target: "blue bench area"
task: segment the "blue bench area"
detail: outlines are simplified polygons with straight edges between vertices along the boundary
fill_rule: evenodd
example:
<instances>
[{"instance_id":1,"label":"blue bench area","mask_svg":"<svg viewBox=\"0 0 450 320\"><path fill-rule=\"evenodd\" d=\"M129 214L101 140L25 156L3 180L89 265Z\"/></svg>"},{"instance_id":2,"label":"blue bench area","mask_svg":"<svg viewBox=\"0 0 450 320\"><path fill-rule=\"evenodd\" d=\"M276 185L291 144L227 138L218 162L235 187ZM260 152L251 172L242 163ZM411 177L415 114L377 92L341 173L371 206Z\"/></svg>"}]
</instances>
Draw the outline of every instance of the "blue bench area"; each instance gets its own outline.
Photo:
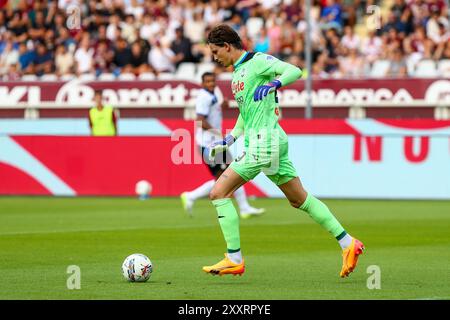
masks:
<instances>
[{"instance_id":1,"label":"blue bench area","mask_svg":"<svg viewBox=\"0 0 450 320\"><path fill-rule=\"evenodd\" d=\"M0 119L0 135L52 135L75 136L90 136L90 131L88 119L51 118L53 119L38 119L34 120L18 119ZM123 136L170 136L171 131L155 118L148 118L146 119L118 119L118 135Z\"/></svg>"}]
</instances>

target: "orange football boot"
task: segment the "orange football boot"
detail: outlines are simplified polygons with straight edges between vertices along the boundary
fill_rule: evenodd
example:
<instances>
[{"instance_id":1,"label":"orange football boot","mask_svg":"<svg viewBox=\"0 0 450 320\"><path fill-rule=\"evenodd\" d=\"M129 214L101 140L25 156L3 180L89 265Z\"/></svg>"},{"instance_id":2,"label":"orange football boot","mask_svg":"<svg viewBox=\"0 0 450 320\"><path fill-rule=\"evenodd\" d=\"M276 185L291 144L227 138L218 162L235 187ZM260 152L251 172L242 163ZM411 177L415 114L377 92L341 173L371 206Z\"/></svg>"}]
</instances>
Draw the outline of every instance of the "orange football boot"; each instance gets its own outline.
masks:
<instances>
[{"instance_id":1,"label":"orange football boot","mask_svg":"<svg viewBox=\"0 0 450 320\"><path fill-rule=\"evenodd\" d=\"M242 275L245 271L244 259L239 265L234 263L228 258L227 254L225 254L225 258L216 264L215 264L211 266L205 266L201 269L205 272L208 273L215 275L219 275L221 276L225 274Z\"/></svg>"},{"instance_id":2,"label":"orange football boot","mask_svg":"<svg viewBox=\"0 0 450 320\"><path fill-rule=\"evenodd\" d=\"M341 277L346 277L352 272L353 272L356 267L359 255L362 254L365 248L362 242L354 238L353 238L350 246L343 250L342 255L343 259L343 263L342 268L340 274Z\"/></svg>"}]
</instances>

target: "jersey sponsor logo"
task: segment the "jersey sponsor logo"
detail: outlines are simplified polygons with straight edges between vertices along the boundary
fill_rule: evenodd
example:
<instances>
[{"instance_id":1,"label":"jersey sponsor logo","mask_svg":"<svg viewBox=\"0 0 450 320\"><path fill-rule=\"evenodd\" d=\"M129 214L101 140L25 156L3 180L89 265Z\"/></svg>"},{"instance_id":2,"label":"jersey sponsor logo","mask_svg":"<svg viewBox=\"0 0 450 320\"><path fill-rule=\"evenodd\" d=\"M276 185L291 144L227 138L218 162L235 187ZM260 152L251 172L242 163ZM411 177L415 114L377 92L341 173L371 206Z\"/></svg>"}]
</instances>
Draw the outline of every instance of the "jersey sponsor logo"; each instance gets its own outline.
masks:
<instances>
[{"instance_id":1,"label":"jersey sponsor logo","mask_svg":"<svg viewBox=\"0 0 450 320\"><path fill-rule=\"evenodd\" d=\"M240 81L236 81L238 82L233 82L232 85L232 91L233 95L237 94L239 92L243 91L245 87L245 86L244 82Z\"/></svg>"},{"instance_id":2,"label":"jersey sponsor logo","mask_svg":"<svg viewBox=\"0 0 450 320\"><path fill-rule=\"evenodd\" d=\"M244 97L242 96L238 96L240 97L236 97L236 101L238 105L239 108L241 109L243 106L244 101Z\"/></svg>"},{"instance_id":3,"label":"jersey sponsor logo","mask_svg":"<svg viewBox=\"0 0 450 320\"><path fill-rule=\"evenodd\" d=\"M244 151L241 156L237 157L235 160L235 162L238 162L244 158L246 154L246 152Z\"/></svg>"}]
</instances>

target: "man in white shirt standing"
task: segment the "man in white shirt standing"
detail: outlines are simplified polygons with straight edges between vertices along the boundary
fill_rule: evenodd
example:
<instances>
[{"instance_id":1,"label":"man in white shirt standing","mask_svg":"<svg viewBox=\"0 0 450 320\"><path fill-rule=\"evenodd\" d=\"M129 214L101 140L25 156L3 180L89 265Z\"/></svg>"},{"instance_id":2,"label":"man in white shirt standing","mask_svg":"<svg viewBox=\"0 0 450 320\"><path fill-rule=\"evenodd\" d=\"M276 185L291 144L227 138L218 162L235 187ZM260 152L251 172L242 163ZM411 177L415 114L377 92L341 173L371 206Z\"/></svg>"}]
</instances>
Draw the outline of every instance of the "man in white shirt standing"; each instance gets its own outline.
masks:
<instances>
[{"instance_id":1,"label":"man in white shirt standing","mask_svg":"<svg viewBox=\"0 0 450 320\"><path fill-rule=\"evenodd\" d=\"M219 101L215 75L209 72L202 74L202 89L200 89L196 100L196 110L198 127L195 135L196 144L200 147L202 156L205 148L213 142L222 139L222 106L226 101ZM181 198L184 209L191 215L195 200L208 196L213 187L215 182L233 160L229 151L223 153L219 153L214 161L210 162L207 157L203 156L204 162L208 167L214 178L204 183L194 190L182 193ZM240 187L234 192L234 196L238 204L241 218L248 218L260 215L265 212L265 209L251 207L247 200L244 187Z\"/></svg>"}]
</instances>

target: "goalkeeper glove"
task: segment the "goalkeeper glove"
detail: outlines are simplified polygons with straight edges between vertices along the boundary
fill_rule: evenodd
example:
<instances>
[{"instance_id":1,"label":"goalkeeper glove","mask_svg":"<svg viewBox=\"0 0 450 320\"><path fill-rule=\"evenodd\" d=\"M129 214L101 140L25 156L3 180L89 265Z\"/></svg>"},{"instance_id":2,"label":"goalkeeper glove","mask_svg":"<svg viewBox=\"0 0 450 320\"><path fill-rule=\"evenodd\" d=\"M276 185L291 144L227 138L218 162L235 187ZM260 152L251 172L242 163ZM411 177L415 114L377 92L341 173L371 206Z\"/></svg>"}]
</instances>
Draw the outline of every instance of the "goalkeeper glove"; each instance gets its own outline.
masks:
<instances>
[{"instance_id":1,"label":"goalkeeper glove","mask_svg":"<svg viewBox=\"0 0 450 320\"><path fill-rule=\"evenodd\" d=\"M264 85L257 87L254 93L254 102L259 101L266 97L269 93L273 92L280 88L282 85L280 81L278 80L273 80L273 81L265 85Z\"/></svg>"},{"instance_id":2,"label":"goalkeeper glove","mask_svg":"<svg viewBox=\"0 0 450 320\"><path fill-rule=\"evenodd\" d=\"M224 139L224 140L214 142L207 147L205 149L205 154L210 162L214 162L214 160L217 154L225 151L235 142L235 138L231 135L227 135Z\"/></svg>"}]
</instances>

